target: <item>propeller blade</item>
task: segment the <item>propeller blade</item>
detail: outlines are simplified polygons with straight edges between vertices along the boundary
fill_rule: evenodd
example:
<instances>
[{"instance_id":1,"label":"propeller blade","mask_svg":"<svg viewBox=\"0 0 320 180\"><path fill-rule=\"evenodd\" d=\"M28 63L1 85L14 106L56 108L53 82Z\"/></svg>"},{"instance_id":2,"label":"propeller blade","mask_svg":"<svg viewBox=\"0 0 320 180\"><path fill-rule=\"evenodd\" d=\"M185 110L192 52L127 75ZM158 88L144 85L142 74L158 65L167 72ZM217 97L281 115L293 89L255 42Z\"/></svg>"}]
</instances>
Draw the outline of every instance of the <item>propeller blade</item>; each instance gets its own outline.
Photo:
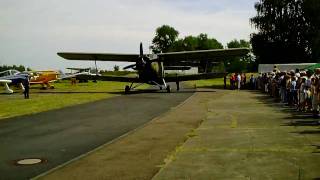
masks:
<instances>
[{"instance_id":1,"label":"propeller blade","mask_svg":"<svg viewBox=\"0 0 320 180\"><path fill-rule=\"evenodd\" d=\"M140 44L140 57L143 57L143 46L141 41Z\"/></svg>"},{"instance_id":2,"label":"propeller blade","mask_svg":"<svg viewBox=\"0 0 320 180\"><path fill-rule=\"evenodd\" d=\"M130 65L129 65L123 68L125 70L130 68L135 69L134 66L135 68L136 64L132 64Z\"/></svg>"}]
</instances>

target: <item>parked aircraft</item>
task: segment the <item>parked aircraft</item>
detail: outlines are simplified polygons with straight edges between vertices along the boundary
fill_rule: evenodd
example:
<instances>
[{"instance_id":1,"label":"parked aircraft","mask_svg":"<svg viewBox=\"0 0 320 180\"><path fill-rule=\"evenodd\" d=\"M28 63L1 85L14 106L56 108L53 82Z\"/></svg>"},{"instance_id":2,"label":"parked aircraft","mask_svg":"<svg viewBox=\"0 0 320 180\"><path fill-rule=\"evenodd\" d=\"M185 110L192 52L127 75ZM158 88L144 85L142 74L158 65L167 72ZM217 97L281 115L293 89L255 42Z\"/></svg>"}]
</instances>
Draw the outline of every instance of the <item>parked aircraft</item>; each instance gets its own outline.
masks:
<instances>
[{"instance_id":1,"label":"parked aircraft","mask_svg":"<svg viewBox=\"0 0 320 180\"><path fill-rule=\"evenodd\" d=\"M91 68L65 68L71 71L69 72L71 73L64 73L60 72L60 76L59 79L68 79L75 78L81 82L88 82L88 80L86 79L81 78L82 75L95 76L100 76L100 74L92 73Z\"/></svg>"},{"instance_id":2,"label":"parked aircraft","mask_svg":"<svg viewBox=\"0 0 320 180\"><path fill-rule=\"evenodd\" d=\"M66 52L57 52L58 55L68 60L83 60L96 61L106 61L117 61L134 62L134 64L125 67L124 69L128 69L131 68L137 71L139 77L116 77L104 76L96 77L82 76L88 79L92 79L94 78L102 80L122 81L127 82L132 82L130 86L129 85L125 86L125 91L126 93L142 84L146 83L157 86L161 89L166 89L169 93L171 89L167 82L175 82L192 80L213 78L218 76L222 76L226 73L204 73L189 75L165 76L164 69L175 69L174 66L164 66L164 62L170 62L174 61L179 65L176 69L181 69L185 62L189 62L196 63L196 62L205 63L221 61L221 58L226 58L236 56L244 56L249 53L249 49L245 48L223 49L216 49L192 51L176 52L153 54L143 54L143 50L142 43L140 43L140 54L125 54L103 53L88 53ZM133 86L134 83L139 83L135 86Z\"/></svg>"},{"instance_id":3,"label":"parked aircraft","mask_svg":"<svg viewBox=\"0 0 320 180\"><path fill-rule=\"evenodd\" d=\"M20 72L16 70L8 70L6 71L0 72L0 82L4 84L5 88L5 92L9 94L13 93L13 90L9 88L8 84L12 84L20 86L22 90L24 90L23 81L27 80L29 77L29 81L31 85L34 84L41 84L43 89L50 88L54 88L54 86L49 84L52 82L58 80L58 78L59 72L50 70L40 71L30 71Z\"/></svg>"},{"instance_id":4,"label":"parked aircraft","mask_svg":"<svg viewBox=\"0 0 320 180\"><path fill-rule=\"evenodd\" d=\"M52 85L50 85L50 83L55 81L58 80L58 76L60 73L56 71L50 70L46 70L42 71L34 71L26 72L29 74L30 78L30 84L38 84L42 85L42 89L46 89L48 88L52 89L55 87Z\"/></svg>"}]
</instances>

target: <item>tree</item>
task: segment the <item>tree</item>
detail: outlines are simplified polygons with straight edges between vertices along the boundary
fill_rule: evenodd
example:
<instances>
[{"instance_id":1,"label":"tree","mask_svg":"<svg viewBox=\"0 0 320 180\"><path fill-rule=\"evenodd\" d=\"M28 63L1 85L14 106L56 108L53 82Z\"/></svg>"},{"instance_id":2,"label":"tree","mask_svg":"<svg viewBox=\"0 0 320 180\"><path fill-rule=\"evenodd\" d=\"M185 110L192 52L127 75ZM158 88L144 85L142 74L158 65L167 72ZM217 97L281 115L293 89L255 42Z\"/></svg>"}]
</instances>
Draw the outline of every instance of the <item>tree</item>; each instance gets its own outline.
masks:
<instances>
[{"instance_id":1,"label":"tree","mask_svg":"<svg viewBox=\"0 0 320 180\"><path fill-rule=\"evenodd\" d=\"M153 39L151 48L154 53L158 53L162 52L164 53L168 52L191 51L198 50L219 49L223 49L223 45L214 38L208 38L207 34L202 33L197 36L188 35L183 38L178 39L179 32L172 27L166 25L156 28L156 35ZM200 71L209 71L213 68L213 64L207 64L206 59L202 59L199 66ZM170 66L181 65L174 61L166 61L165 64L166 66Z\"/></svg>"},{"instance_id":2,"label":"tree","mask_svg":"<svg viewBox=\"0 0 320 180\"><path fill-rule=\"evenodd\" d=\"M319 0L261 0L255 4L255 8L257 11L257 15L250 20L252 24L259 32L251 34L251 42L254 54L257 56L258 62L265 63L279 63L310 62L314 60L320 50L317 48L319 40L314 41L319 33L312 33L318 27L315 22L319 22L319 12L315 7L319 7Z\"/></svg>"},{"instance_id":3,"label":"tree","mask_svg":"<svg viewBox=\"0 0 320 180\"><path fill-rule=\"evenodd\" d=\"M197 40L198 38L198 45L197 50L201 50L216 49L223 49L223 45L214 38L208 38L208 35L203 33L202 32L199 36L198 34Z\"/></svg>"},{"instance_id":4,"label":"tree","mask_svg":"<svg viewBox=\"0 0 320 180\"><path fill-rule=\"evenodd\" d=\"M236 39L233 40L228 43L227 42L227 47L230 48L249 48L251 47L250 42L243 39L239 39L241 40L239 41Z\"/></svg>"},{"instance_id":5,"label":"tree","mask_svg":"<svg viewBox=\"0 0 320 180\"><path fill-rule=\"evenodd\" d=\"M2 65L1 67L0 65L0 72L12 69L18 70L18 71L22 72L26 70L28 71L32 71L31 70L30 68L25 68L25 66L21 65L17 66L17 65L10 66L6 65Z\"/></svg>"},{"instance_id":6,"label":"tree","mask_svg":"<svg viewBox=\"0 0 320 180\"><path fill-rule=\"evenodd\" d=\"M195 37L196 36L187 36L182 39L175 41L169 49L169 51L188 51L199 50L218 49L223 49L223 45L214 38L208 38L208 35L203 33L201 33L201 34Z\"/></svg>"},{"instance_id":7,"label":"tree","mask_svg":"<svg viewBox=\"0 0 320 180\"><path fill-rule=\"evenodd\" d=\"M320 5L319 0L304 0L303 7L305 18L307 22L310 27L308 30L309 30L307 33L307 38L310 43L311 55L313 60L320 60L320 11L319 13Z\"/></svg>"},{"instance_id":8,"label":"tree","mask_svg":"<svg viewBox=\"0 0 320 180\"><path fill-rule=\"evenodd\" d=\"M118 69L120 69L118 65L114 65L114 71L116 72L120 70Z\"/></svg>"},{"instance_id":9,"label":"tree","mask_svg":"<svg viewBox=\"0 0 320 180\"><path fill-rule=\"evenodd\" d=\"M179 34L179 32L172 27L168 25L164 25L162 26L157 28L156 31L156 35L153 39L152 42L152 46L149 47L152 49L153 53L157 53L164 52L162 53L168 52L169 49L177 39Z\"/></svg>"},{"instance_id":10,"label":"tree","mask_svg":"<svg viewBox=\"0 0 320 180\"><path fill-rule=\"evenodd\" d=\"M224 62L227 72L243 72L248 71L252 72L255 70L256 64L252 56L249 54L250 55L240 58L241 57L236 57L230 58ZM235 39L226 44L228 48L249 48L251 47L250 42L243 39L240 39L239 41L236 39Z\"/></svg>"}]
</instances>

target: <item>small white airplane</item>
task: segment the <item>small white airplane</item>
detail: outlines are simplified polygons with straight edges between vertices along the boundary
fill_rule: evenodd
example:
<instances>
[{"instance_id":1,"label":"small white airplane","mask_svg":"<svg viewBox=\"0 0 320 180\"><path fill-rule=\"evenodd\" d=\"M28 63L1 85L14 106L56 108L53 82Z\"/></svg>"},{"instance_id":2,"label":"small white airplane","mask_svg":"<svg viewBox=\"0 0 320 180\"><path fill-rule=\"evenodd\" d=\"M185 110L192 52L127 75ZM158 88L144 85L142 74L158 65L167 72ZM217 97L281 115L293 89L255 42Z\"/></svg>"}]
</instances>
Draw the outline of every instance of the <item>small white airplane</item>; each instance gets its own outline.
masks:
<instances>
[{"instance_id":1,"label":"small white airplane","mask_svg":"<svg viewBox=\"0 0 320 180\"><path fill-rule=\"evenodd\" d=\"M0 72L0 83L3 83L5 88L5 93L10 94L14 93L13 92L13 90L8 86L8 82L9 84L11 83L16 85L20 85L22 89L23 90L24 90L24 86L21 84L28 79L28 74L19 72L20 71L14 70L5 70L7 71Z\"/></svg>"}]
</instances>

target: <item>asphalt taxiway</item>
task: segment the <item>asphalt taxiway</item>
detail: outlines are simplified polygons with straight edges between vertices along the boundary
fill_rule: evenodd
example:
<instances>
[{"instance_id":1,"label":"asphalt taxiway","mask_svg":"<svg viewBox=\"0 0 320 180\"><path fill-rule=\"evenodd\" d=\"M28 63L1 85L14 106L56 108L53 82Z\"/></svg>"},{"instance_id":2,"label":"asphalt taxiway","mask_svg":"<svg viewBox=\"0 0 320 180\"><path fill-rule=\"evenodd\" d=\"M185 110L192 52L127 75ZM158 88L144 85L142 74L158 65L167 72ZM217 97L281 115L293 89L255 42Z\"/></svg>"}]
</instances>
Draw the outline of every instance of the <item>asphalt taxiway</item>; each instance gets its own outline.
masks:
<instances>
[{"instance_id":1,"label":"asphalt taxiway","mask_svg":"<svg viewBox=\"0 0 320 180\"><path fill-rule=\"evenodd\" d=\"M193 90L184 90L178 93L153 92L132 94L124 96L120 96L85 104L40 113L32 115L18 117L2 120L0 123L0 171L1 175L0 179L24 179L31 178L74 158L79 156L128 132L141 126L156 117L181 103L193 94ZM33 165L18 165L16 161L27 158L39 158L44 162Z\"/></svg>"}]
</instances>

